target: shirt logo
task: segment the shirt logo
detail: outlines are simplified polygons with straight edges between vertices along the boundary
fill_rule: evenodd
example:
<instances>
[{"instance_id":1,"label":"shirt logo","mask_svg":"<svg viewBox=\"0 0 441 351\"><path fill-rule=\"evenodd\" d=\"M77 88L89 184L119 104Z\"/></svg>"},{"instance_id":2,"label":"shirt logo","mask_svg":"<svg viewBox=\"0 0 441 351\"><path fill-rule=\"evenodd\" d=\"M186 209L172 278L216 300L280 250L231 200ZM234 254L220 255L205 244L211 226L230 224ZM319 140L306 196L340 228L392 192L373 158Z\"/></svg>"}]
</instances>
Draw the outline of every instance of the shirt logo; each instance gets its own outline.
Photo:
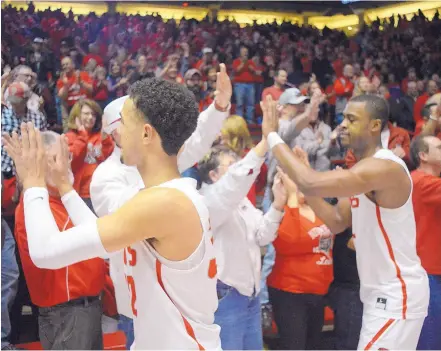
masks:
<instances>
[{"instance_id":1,"label":"shirt logo","mask_svg":"<svg viewBox=\"0 0 441 351\"><path fill-rule=\"evenodd\" d=\"M359 199L356 197L352 197L350 198L351 208L358 208L359 206Z\"/></svg>"},{"instance_id":2,"label":"shirt logo","mask_svg":"<svg viewBox=\"0 0 441 351\"><path fill-rule=\"evenodd\" d=\"M386 310L387 300L386 298L377 298L377 301L375 306L377 309L381 309Z\"/></svg>"}]
</instances>

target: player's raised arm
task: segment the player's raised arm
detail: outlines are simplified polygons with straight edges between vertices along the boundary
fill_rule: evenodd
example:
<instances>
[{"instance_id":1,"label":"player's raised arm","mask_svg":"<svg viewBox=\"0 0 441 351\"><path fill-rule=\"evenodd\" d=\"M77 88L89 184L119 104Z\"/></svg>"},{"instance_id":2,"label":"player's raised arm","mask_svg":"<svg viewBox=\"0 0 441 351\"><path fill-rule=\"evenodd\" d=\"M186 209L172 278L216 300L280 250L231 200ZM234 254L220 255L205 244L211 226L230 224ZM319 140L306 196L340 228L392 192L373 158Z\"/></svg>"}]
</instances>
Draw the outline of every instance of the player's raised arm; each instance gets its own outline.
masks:
<instances>
[{"instance_id":1,"label":"player's raised arm","mask_svg":"<svg viewBox=\"0 0 441 351\"><path fill-rule=\"evenodd\" d=\"M306 196L331 197L349 197L353 195L386 189L395 189L398 182L410 182L403 168L395 162L374 158L368 158L364 159L351 169L338 172L318 172L311 169L305 165L281 139L276 132L278 128L278 121L275 102L269 96L267 100L263 105L264 120L262 127L263 133L267 138L270 147L274 155L284 170Z\"/></svg>"}]
</instances>

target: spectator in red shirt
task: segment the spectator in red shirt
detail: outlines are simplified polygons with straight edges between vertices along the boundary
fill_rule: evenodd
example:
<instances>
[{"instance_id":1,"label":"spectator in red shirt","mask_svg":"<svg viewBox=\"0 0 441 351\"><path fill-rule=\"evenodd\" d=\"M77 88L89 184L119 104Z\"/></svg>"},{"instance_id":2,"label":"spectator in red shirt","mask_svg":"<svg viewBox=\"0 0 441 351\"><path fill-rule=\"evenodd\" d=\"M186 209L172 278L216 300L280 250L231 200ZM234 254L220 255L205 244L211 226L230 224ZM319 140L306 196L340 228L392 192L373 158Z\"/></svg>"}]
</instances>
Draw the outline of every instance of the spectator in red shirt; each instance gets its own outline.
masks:
<instances>
[{"instance_id":1,"label":"spectator in red shirt","mask_svg":"<svg viewBox=\"0 0 441 351\"><path fill-rule=\"evenodd\" d=\"M418 136L411 143L411 161L417 169L411 173L413 184L413 205L415 214L417 234L416 241L418 254L421 260L421 264L428 273L430 290L430 298L428 314L424 322L417 349L422 350L441 350L441 336L439 328L441 324L441 257L440 253L441 243L441 171L441 140L433 136Z\"/></svg>"},{"instance_id":2,"label":"spectator in red shirt","mask_svg":"<svg viewBox=\"0 0 441 351\"><path fill-rule=\"evenodd\" d=\"M255 98L254 76L256 69L256 65L252 60L248 58L249 52L247 47L242 46L240 50L240 57L233 61L234 83L234 90L236 101L236 113L240 116L246 116L246 121L250 124L254 122ZM246 113L243 112L245 108Z\"/></svg>"},{"instance_id":3,"label":"spectator in red shirt","mask_svg":"<svg viewBox=\"0 0 441 351\"><path fill-rule=\"evenodd\" d=\"M432 80L429 80L427 84L427 88L426 93L417 98L417 99L414 106L414 118L415 122L417 125L421 123L423 118L421 114L422 110L428 99L437 93L439 88L436 82Z\"/></svg>"},{"instance_id":4,"label":"spectator in red shirt","mask_svg":"<svg viewBox=\"0 0 441 351\"><path fill-rule=\"evenodd\" d=\"M288 75L286 71L282 69L279 69L276 73L275 77L274 78L274 85L263 90L261 99L262 101L266 101L266 97L267 95L271 95L271 96L274 101L278 101L280 97L285 90L285 87L287 80Z\"/></svg>"},{"instance_id":5,"label":"spectator in red shirt","mask_svg":"<svg viewBox=\"0 0 441 351\"><path fill-rule=\"evenodd\" d=\"M96 68L95 72L96 80L95 78L94 83L93 100L94 100L99 104L102 109L104 109L107 104L109 99L109 95L107 77L106 79L107 74L106 69L100 66Z\"/></svg>"},{"instance_id":6,"label":"spectator in red shirt","mask_svg":"<svg viewBox=\"0 0 441 351\"><path fill-rule=\"evenodd\" d=\"M62 105L63 129L67 131L67 122L68 114L73 106L79 99L92 97L93 91L93 80L86 71L75 71L71 57L64 57L61 62L63 71L57 83L57 89L59 98L61 99Z\"/></svg>"},{"instance_id":7,"label":"spectator in red shirt","mask_svg":"<svg viewBox=\"0 0 441 351\"><path fill-rule=\"evenodd\" d=\"M343 74L341 77L337 78L334 84L334 91L336 95L336 124L340 124L343 120L343 111L347 103L352 96L354 88L354 85L352 81L353 73L353 67L350 65L346 65L343 70Z\"/></svg>"},{"instance_id":8,"label":"spectator in red shirt","mask_svg":"<svg viewBox=\"0 0 441 351\"><path fill-rule=\"evenodd\" d=\"M213 51L210 47L205 47L202 51L203 55L202 59L199 60L194 66L194 68L200 71L202 75L202 77L205 81L207 78L208 72L211 68L216 67L218 66L218 62L213 57Z\"/></svg>"},{"instance_id":9,"label":"spectator in red shirt","mask_svg":"<svg viewBox=\"0 0 441 351\"><path fill-rule=\"evenodd\" d=\"M103 346L101 321L102 315L102 307L100 299L100 295L104 288L105 274L105 264L103 259L97 258L81 262L54 270L35 265L29 252L25 222L23 196L16 210L15 235L25 277L32 302L39 308L39 316L38 320L40 341L44 350L59 349L67 349L102 350ZM60 231L72 228L73 224L63 204L56 186L57 175L53 173L46 178L46 184L49 195L49 205L55 220ZM48 155L55 156L59 135L53 132L42 132L43 141L47 148ZM72 184L75 178L70 170L69 174Z\"/></svg>"},{"instance_id":10,"label":"spectator in red shirt","mask_svg":"<svg viewBox=\"0 0 441 351\"><path fill-rule=\"evenodd\" d=\"M82 64L84 68L87 64L89 60L94 59L96 62L98 66L104 66L103 58L99 55L99 46L93 43L89 45L89 54L83 57Z\"/></svg>"},{"instance_id":11,"label":"spectator in red shirt","mask_svg":"<svg viewBox=\"0 0 441 351\"><path fill-rule=\"evenodd\" d=\"M255 55L251 60L255 63L256 69L254 73L255 91L255 101L260 101L260 97L261 98L264 85L264 79L263 75L265 70L265 66L263 65L261 61L261 57L259 55Z\"/></svg>"}]
</instances>

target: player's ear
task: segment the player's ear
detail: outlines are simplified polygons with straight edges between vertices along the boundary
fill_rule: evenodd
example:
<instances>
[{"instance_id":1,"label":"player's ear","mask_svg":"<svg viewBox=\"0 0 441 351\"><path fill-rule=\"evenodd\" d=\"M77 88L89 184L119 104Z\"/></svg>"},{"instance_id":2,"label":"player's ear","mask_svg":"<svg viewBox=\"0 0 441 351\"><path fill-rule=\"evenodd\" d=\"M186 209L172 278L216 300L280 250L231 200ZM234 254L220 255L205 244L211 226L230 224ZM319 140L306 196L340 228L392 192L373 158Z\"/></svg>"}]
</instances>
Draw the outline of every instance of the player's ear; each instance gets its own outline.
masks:
<instances>
[{"instance_id":1,"label":"player's ear","mask_svg":"<svg viewBox=\"0 0 441 351\"><path fill-rule=\"evenodd\" d=\"M143 143L144 145L148 145L152 142L153 138L154 131L153 127L149 124L145 123L147 124L144 124L144 127L142 131L143 135L142 136Z\"/></svg>"},{"instance_id":2,"label":"player's ear","mask_svg":"<svg viewBox=\"0 0 441 351\"><path fill-rule=\"evenodd\" d=\"M371 128L372 132L379 133L381 133L382 129L382 120L378 119L373 119L375 120L372 120L370 124L371 124Z\"/></svg>"}]
</instances>

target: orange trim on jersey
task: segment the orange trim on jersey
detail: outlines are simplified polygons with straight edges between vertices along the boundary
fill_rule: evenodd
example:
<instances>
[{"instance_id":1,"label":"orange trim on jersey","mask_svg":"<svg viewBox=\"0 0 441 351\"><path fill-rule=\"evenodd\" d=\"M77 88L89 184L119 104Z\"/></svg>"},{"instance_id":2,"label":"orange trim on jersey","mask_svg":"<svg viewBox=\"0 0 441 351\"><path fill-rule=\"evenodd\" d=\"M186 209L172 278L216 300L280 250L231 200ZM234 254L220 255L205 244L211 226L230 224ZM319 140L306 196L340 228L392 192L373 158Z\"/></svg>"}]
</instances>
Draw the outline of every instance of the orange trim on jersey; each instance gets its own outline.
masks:
<instances>
[{"instance_id":1,"label":"orange trim on jersey","mask_svg":"<svg viewBox=\"0 0 441 351\"><path fill-rule=\"evenodd\" d=\"M395 320L393 319L389 319L385 324L377 333L372 339L366 346L364 349L365 350L369 350L374 344L386 331L391 325Z\"/></svg>"},{"instance_id":2,"label":"orange trim on jersey","mask_svg":"<svg viewBox=\"0 0 441 351\"><path fill-rule=\"evenodd\" d=\"M158 283L159 283L164 292L168 297L173 304L174 304L181 316L186 330L189 336L197 343L199 351L200 350L201 351L205 350L203 346L197 341L194 331L191 325L188 321L182 314L174 303L164 286L162 278L162 265L158 259L156 261L156 270Z\"/></svg>"},{"instance_id":3,"label":"orange trim on jersey","mask_svg":"<svg viewBox=\"0 0 441 351\"><path fill-rule=\"evenodd\" d=\"M392 260L396 270L397 277L399 280L401 284L403 297L402 308L402 313L403 319L406 319L407 305L407 288L405 283L402 277L400 269L397 264L394 255L390 241L382 222L380 210L379 206L376 206L376 213L379 226L385 240L391 260Z\"/></svg>"}]
</instances>

